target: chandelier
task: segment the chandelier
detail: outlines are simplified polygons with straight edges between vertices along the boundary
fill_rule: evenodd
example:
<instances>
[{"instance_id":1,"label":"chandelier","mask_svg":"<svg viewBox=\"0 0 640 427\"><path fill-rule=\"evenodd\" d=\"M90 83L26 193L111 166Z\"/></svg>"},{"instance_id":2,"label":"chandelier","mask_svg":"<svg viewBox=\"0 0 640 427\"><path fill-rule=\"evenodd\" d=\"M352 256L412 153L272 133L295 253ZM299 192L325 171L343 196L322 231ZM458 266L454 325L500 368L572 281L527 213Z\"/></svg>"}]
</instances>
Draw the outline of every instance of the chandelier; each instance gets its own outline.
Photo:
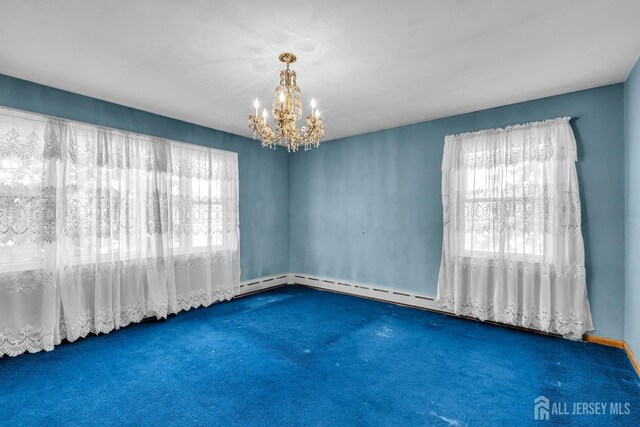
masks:
<instances>
[{"instance_id":1,"label":"chandelier","mask_svg":"<svg viewBox=\"0 0 640 427\"><path fill-rule=\"evenodd\" d=\"M280 61L286 64L286 69L280 72L280 81L275 90L275 97L272 109L272 113L275 124L275 130L267 121L268 114L266 108L262 111L262 116L259 115L259 101L256 97L254 102L255 114L249 116L249 126L253 131L254 140L259 135L263 147L274 148L282 141L287 146L289 151L297 151L299 147L303 146L305 150L319 146L320 140L324 135L323 122L321 118L314 99L311 100L311 112L306 118L306 125L297 130L296 123L302 116L302 105L300 97L300 90L297 84L295 71L289 69L290 64L296 61L296 56L291 53L282 53L279 57Z\"/></svg>"}]
</instances>

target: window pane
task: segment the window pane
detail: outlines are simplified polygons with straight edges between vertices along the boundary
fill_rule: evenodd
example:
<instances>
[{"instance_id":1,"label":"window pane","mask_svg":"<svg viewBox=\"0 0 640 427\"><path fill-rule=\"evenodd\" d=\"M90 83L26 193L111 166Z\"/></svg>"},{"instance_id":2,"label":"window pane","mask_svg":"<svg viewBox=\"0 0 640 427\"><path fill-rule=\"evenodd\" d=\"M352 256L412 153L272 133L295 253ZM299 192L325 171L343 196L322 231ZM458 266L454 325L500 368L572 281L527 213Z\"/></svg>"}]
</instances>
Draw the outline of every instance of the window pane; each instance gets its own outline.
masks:
<instances>
[{"instance_id":1,"label":"window pane","mask_svg":"<svg viewBox=\"0 0 640 427\"><path fill-rule=\"evenodd\" d=\"M547 208L543 183L544 165L540 162L518 162L513 165L503 165L490 168L478 168L466 175L464 200L465 224L465 250L476 254L503 252L509 254L531 255L540 256L543 251L544 223L545 210Z\"/></svg>"}]
</instances>

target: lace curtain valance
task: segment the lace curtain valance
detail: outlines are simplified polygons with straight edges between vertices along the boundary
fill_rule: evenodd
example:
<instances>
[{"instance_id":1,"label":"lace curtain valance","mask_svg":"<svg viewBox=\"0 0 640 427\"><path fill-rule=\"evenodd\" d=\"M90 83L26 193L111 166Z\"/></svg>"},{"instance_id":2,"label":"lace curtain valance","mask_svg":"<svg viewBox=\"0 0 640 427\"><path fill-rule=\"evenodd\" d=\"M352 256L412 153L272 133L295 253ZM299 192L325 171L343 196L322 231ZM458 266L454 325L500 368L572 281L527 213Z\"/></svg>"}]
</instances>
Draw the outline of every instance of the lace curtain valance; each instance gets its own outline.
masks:
<instances>
[{"instance_id":1,"label":"lace curtain valance","mask_svg":"<svg viewBox=\"0 0 640 427\"><path fill-rule=\"evenodd\" d=\"M236 293L239 282L238 171L236 154L144 135L0 108L0 354L16 355L26 351L50 350L64 338L72 341L89 333L107 333L148 316L165 317L169 314L230 298Z\"/></svg>"},{"instance_id":2,"label":"lace curtain valance","mask_svg":"<svg viewBox=\"0 0 640 427\"><path fill-rule=\"evenodd\" d=\"M458 314L561 334L570 338L580 338L585 332L593 329L587 294L579 190L575 165L576 157L576 143L568 117L553 120L446 137L442 168L442 192L444 215L443 253L440 270L437 301L443 307Z\"/></svg>"}]
</instances>

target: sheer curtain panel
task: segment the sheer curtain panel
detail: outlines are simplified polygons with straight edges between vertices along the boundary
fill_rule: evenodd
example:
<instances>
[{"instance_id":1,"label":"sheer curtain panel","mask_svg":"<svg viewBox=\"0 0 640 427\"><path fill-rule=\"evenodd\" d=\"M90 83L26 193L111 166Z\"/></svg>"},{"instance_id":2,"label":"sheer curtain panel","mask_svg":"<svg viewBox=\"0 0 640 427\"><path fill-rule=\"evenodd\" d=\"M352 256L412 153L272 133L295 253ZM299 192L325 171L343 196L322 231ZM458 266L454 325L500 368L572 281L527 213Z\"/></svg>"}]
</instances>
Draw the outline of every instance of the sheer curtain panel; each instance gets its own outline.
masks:
<instances>
[{"instance_id":1,"label":"sheer curtain panel","mask_svg":"<svg viewBox=\"0 0 640 427\"><path fill-rule=\"evenodd\" d=\"M0 108L0 355L17 355L27 351L50 350L63 339L73 341L90 333L106 333L150 316L159 317L234 297L239 284L238 171L237 154L108 128Z\"/></svg>"},{"instance_id":2,"label":"sheer curtain panel","mask_svg":"<svg viewBox=\"0 0 640 427\"><path fill-rule=\"evenodd\" d=\"M442 188L444 227L442 258L439 277L437 301L441 306L454 313L563 335L568 338L579 339L584 333L593 329L586 287L584 248L581 227L581 209L576 167L576 143L568 117L541 122L446 137L442 167Z\"/></svg>"}]
</instances>

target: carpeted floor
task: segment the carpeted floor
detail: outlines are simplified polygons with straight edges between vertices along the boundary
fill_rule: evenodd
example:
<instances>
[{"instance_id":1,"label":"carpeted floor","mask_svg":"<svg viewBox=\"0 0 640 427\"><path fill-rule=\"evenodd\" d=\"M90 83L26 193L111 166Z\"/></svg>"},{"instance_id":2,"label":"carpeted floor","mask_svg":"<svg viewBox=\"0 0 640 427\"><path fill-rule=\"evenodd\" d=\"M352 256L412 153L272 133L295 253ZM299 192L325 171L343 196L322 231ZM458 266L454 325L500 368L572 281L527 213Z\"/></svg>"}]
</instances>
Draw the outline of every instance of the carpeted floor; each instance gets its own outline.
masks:
<instances>
[{"instance_id":1,"label":"carpeted floor","mask_svg":"<svg viewBox=\"0 0 640 427\"><path fill-rule=\"evenodd\" d=\"M640 381L622 350L569 341L393 305L299 287L287 287L180 314L165 321L134 325L105 336L92 337L59 347L53 351L0 359L0 425L8 425L274 425L392 425L546 425L571 423L581 425L640 425ZM563 415L552 413L549 421L534 421L534 399L542 394L571 413L574 403L609 402L629 405L630 415L610 415L609 404L604 415Z\"/></svg>"}]
</instances>

